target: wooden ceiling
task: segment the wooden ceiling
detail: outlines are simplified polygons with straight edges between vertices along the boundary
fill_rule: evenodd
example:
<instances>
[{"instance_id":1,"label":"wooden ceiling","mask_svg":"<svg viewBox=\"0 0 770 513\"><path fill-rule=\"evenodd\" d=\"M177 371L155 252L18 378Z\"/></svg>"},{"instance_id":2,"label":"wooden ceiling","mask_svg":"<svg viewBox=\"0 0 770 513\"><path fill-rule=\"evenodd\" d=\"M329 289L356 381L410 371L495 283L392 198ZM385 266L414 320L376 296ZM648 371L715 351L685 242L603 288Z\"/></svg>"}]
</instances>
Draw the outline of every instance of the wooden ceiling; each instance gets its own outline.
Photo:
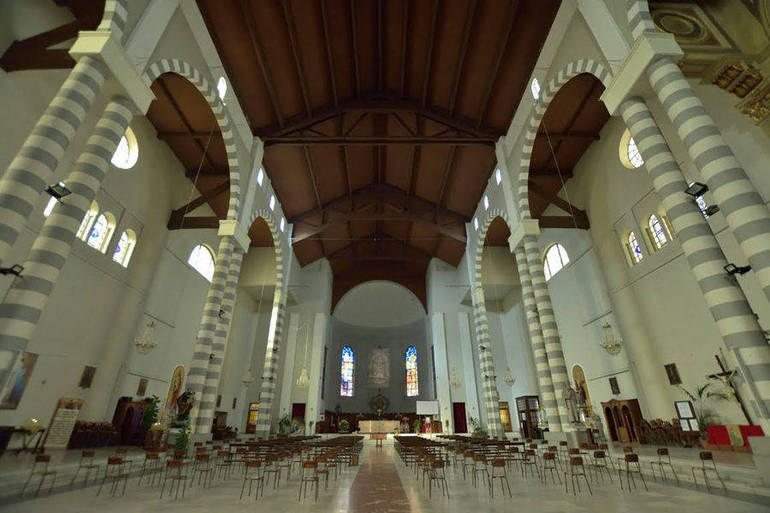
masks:
<instances>
[{"instance_id":1,"label":"wooden ceiling","mask_svg":"<svg viewBox=\"0 0 770 513\"><path fill-rule=\"evenodd\" d=\"M503 218L498 216L489 225L484 243L485 246L502 247L509 247L508 240L511 234L511 233L507 224Z\"/></svg>"},{"instance_id":2,"label":"wooden ceiling","mask_svg":"<svg viewBox=\"0 0 770 513\"><path fill-rule=\"evenodd\" d=\"M557 196L567 181L573 176L572 171L592 142L599 139L599 132L610 117L605 105L599 98L605 89L602 83L591 74L580 74L572 79L559 90L548 107L538 131L532 152L529 177L529 198L530 212L533 218L539 219L541 228L589 228L588 218L585 212ZM563 216L544 216L545 209L552 203L564 212Z\"/></svg>"}]
</instances>

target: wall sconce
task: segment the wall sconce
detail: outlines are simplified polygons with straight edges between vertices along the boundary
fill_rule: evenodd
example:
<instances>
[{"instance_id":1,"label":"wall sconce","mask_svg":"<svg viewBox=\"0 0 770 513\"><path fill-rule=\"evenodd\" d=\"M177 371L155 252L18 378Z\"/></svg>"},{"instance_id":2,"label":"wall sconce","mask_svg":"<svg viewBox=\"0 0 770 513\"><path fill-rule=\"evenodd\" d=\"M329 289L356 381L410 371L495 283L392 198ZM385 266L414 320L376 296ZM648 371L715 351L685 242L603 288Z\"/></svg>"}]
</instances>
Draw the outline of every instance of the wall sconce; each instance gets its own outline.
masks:
<instances>
[{"instance_id":1,"label":"wall sconce","mask_svg":"<svg viewBox=\"0 0 770 513\"><path fill-rule=\"evenodd\" d=\"M63 198L71 194L71 191L67 188L63 182L58 182L57 184L53 184L49 185L45 188L45 192L59 201Z\"/></svg>"},{"instance_id":2,"label":"wall sconce","mask_svg":"<svg viewBox=\"0 0 770 513\"><path fill-rule=\"evenodd\" d=\"M729 263L722 268L731 276L737 274L742 275L746 273L751 270L751 265L743 266L737 266L733 263Z\"/></svg>"},{"instance_id":3,"label":"wall sconce","mask_svg":"<svg viewBox=\"0 0 770 513\"><path fill-rule=\"evenodd\" d=\"M699 182L694 182L688 186L684 191L687 194L695 198L699 197L709 190L707 185Z\"/></svg>"},{"instance_id":4,"label":"wall sconce","mask_svg":"<svg viewBox=\"0 0 770 513\"><path fill-rule=\"evenodd\" d=\"M11 274L21 278L21 274L25 268L19 264L14 264L10 267L0 268L0 275L7 275Z\"/></svg>"}]
</instances>

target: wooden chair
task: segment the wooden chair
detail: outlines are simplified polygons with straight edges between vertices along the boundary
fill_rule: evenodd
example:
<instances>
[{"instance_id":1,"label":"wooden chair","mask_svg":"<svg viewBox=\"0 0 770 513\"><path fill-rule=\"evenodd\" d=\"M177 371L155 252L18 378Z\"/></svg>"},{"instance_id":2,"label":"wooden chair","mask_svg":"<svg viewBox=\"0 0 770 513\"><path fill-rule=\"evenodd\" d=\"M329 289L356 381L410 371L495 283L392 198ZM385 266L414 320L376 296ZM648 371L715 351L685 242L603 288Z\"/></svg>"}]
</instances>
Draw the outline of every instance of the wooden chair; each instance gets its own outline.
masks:
<instances>
[{"instance_id":1,"label":"wooden chair","mask_svg":"<svg viewBox=\"0 0 770 513\"><path fill-rule=\"evenodd\" d=\"M449 494L445 470L446 461L434 460L431 463L429 478L429 499L432 498L432 486L435 481L441 488L442 494L449 498ZM504 461L503 463L503 469L504 467Z\"/></svg>"},{"instance_id":2,"label":"wooden chair","mask_svg":"<svg viewBox=\"0 0 770 513\"><path fill-rule=\"evenodd\" d=\"M565 472L565 492L568 493L569 489L569 483L567 480L567 476L569 476L573 489L573 495L576 495L576 492L582 492L580 486L579 477L583 477L590 493L592 496L592 491L585 470L582 457L580 456L571 456L569 462L569 472Z\"/></svg>"},{"instance_id":3,"label":"wooden chair","mask_svg":"<svg viewBox=\"0 0 770 513\"><path fill-rule=\"evenodd\" d=\"M625 470L627 479L627 487L630 492L631 484L636 488L635 480L632 474L637 474L639 475L646 490L648 490L646 483L642 474L638 455L634 453L627 453L624 457L625 469L619 468L618 472L621 490L623 489L622 482L622 476L621 472Z\"/></svg>"},{"instance_id":4,"label":"wooden chair","mask_svg":"<svg viewBox=\"0 0 770 513\"><path fill-rule=\"evenodd\" d=\"M166 462L166 469L162 486L160 497L162 499L166 484L169 479L171 480L169 495L171 494L174 488L174 482L176 482L176 488L175 501L178 497L180 487L182 487L182 497L183 499L186 488L187 478L183 461L179 460L171 460Z\"/></svg>"},{"instance_id":5,"label":"wooden chair","mask_svg":"<svg viewBox=\"0 0 770 513\"><path fill-rule=\"evenodd\" d=\"M209 454L196 454L191 478L191 486L195 483L196 473L198 477L198 485L201 486L201 479L203 482L202 487L206 487L208 481L209 487L213 480L213 472L214 468L212 467Z\"/></svg>"},{"instance_id":6,"label":"wooden chair","mask_svg":"<svg viewBox=\"0 0 770 513\"><path fill-rule=\"evenodd\" d=\"M474 459L473 475L472 478L473 486L476 487L478 478L477 479L477 475L480 474L482 479L482 484L487 484L489 481L489 473L487 465L487 461L485 455L478 453L474 453L473 459Z\"/></svg>"},{"instance_id":7,"label":"wooden chair","mask_svg":"<svg viewBox=\"0 0 770 513\"><path fill-rule=\"evenodd\" d=\"M547 485L546 471L549 471L550 475L551 475L553 484L557 483L555 482L557 477L561 485L561 479L559 475L559 470L557 467L557 453L549 451L542 454L542 475L543 483Z\"/></svg>"},{"instance_id":8,"label":"wooden chair","mask_svg":"<svg viewBox=\"0 0 770 513\"><path fill-rule=\"evenodd\" d=\"M530 449L528 449L523 452L525 453L521 462L522 470L522 477L526 479L527 475L528 469L532 469L537 475L538 479L542 479L538 462L537 451Z\"/></svg>"},{"instance_id":9,"label":"wooden chair","mask_svg":"<svg viewBox=\"0 0 770 513\"><path fill-rule=\"evenodd\" d=\"M489 486L489 493L492 498L494 495L494 480L499 478L501 486L501 492L504 496L505 490L503 487L503 482L504 480L508 491L509 497L512 497L512 495L506 471L506 462L504 459L496 458L491 461L491 470Z\"/></svg>"},{"instance_id":10,"label":"wooden chair","mask_svg":"<svg viewBox=\"0 0 770 513\"><path fill-rule=\"evenodd\" d=\"M232 468L232 464L233 464L230 452L225 450L218 450L216 453L217 458L215 464L215 471L219 477L224 476L224 479L228 479Z\"/></svg>"},{"instance_id":11,"label":"wooden chair","mask_svg":"<svg viewBox=\"0 0 770 513\"><path fill-rule=\"evenodd\" d=\"M603 476L602 471L606 472L609 478L610 482L612 482L612 477L607 463L608 459L605 451L601 450L593 450L593 459L589 466L599 478L600 476L603 483Z\"/></svg>"},{"instance_id":12,"label":"wooden chair","mask_svg":"<svg viewBox=\"0 0 770 513\"><path fill-rule=\"evenodd\" d=\"M724 482L719 474L711 451L700 451L699 456L702 466L693 466L692 471L694 483L697 485L696 474L696 470L702 473L707 491L710 491L710 485L707 472L712 472L716 475L722 486L725 491L727 490ZM706 466L706 462L710 462L710 466Z\"/></svg>"},{"instance_id":13,"label":"wooden chair","mask_svg":"<svg viewBox=\"0 0 770 513\"><path fill-rule=\"evenodd\" d=\"M123 480L123 488L122 495L126 494L125 493L127 483L131 470L131 462L124 460L120 457L115 456L108 458L103 479L98 491L97 492L97 496L99 495L107 479L112 479L112 486L111 495L114 496L120 481Z\"/></svg>"},{"instance_id":14,"label":"wooden chair","mask_svg":"<svg viewBox=\"0 0 770 513\"><path fill-rule=\"evenodd\" d=\"M662 480L666 480L665 466L668 466L676 480L677 484L679 484L679 480L671 460L668 448L658 448L657 450L658 460L650 462L653 479L656 480L655 466L657 466L660 471Z\"/></svg>"},{"instance_id":15,"label":"wooden chair","mask_svg":"<svg viewBox=\"0 0 770 513\"><path fill-rule=\"evenodd\" d=\"M264 494L264 488L265 476L262 470L262 465L260 461L252 460L244 462L244 478L240 498L242 500L246 482L249 481L249 491L247 496L250 496L253 483L257 482L257 488L255 498L258 498Z\"/></svg>"},{"instance_id":16,"label":"wooden chair","mask_svg":"<svg viewBox=\"0 0 770 513\"><path fill-rule=\"evenodd\" d=\"M49 487L49 496L55 484L57 474L57 470L50 470L49 467L51 456L48 454L40 454L35 457L30 474L22 489L21 495L24 495L27 487L31 481L35 476L39 476L40 480L34 495L38 495L42 487L44 482L47 478L51 478L51 483Z\"/></svg>"},{"instance_id":17,"label":"wooden chair","mask_svg":"<svg viewBox=\"0 0 770 513\"><path fill-rule=\"evenodd\" d=\"M145 459L143 462L141 471L137 486L141 486L142 481L146 473L149 473L150 486L153 486L156 477L162 470L162 462L158 453L153 451L145 453Z\"/></svg>"},{"instance_id":18,"label":"wooden chair","mask_svg":"<svg viewBox=\"0 0 770 513\"><path fill-rule=\"evenodd\" d=\"M317 471L318 463L315 461L304 461L302 464L299 487L298 500L300 500L307 495L307 490L308 486L314 489L315 494L314 496L316 501L318 500L319 488L319 475ZM328 474L327 476L327 482L328 480ZM304 497L303 494L303 489L304 491Z\"/></svg>"},{"instance_id":19,"label":"wooden chair","mask_svg":"<svg viewBox=\"0 0 770 513\"><path fill-rule=\"evenodd\" d=\"M272 474L273 476L273 488L276 489L280 483L280 479L281 469L277 463L277 457L274 455L267 455L265 461L266 464L263 471L265 475L265 481L267 482L269 479L269 475Z\"/></svg>"},{"instance_id":20,"label":"wooden chair","mask_svg":"<svg viewBox=\"0 0 770 513\"><path fill-rule=\"evenodd\" d=\"M466 473L469 469L473 474L473 470L476 464L474 458L474 453L472 449L467 449L464 453L464 457L462 465L463 477L464 481L466 478Z\"/></svg>"},{"instance_id":21,"label":"wooden chair","mask_svg":"<svg viewBox=\"0 0 770 513\"><path fill-rule=\"evenodd\" d=\"M70 485L74 486L75 483L80 471L84 469L86 471L83 485L87 486L91 471L93 471L95 480L98 479L98 475L100 464L94 463L95 451L91 450L81 450L81 456L78 467Z\"/></svg>"}]
</instances>

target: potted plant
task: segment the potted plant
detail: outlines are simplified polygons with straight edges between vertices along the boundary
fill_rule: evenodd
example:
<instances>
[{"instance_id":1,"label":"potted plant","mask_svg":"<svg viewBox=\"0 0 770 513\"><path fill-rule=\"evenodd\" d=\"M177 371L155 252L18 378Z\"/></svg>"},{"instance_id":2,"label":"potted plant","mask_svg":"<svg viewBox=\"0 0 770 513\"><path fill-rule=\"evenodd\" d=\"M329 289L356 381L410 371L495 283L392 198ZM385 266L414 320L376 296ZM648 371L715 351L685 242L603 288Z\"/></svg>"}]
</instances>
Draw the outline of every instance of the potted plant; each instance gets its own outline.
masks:
<instances>
[{"instance_id":1,"label":"potted plant","mask_svg":"<svg viewBox=\"0 0 770 513\"><path fill-rule=\"evenodd\" d=\"M482 427L479 420L471 416L469 418L469 422L471 426L471 437L476 438L487 438L487 433Z\"/></svg>"},{"instance_id":2,"label":"potted plant","mask_svg":"<svg viewBox=\"0 0 770 513\"><path fill-rule=\"evenodd\" d=\"M418 417L413 422L413 424L414 432L418 434L421 433L422 426L423 424L422 420Z\"/></svg>"},{"instance_id":3,"label":"potted plant","mask_svg":"<svg viewBox=\"0 0 770 513\"><path fill-rule=\"evenodd\" d=\"M709 419L706 413L706 403L712 401L721 401L729 399L729 395L725 392L713 389L714 382L708 382L696 387L694 393L680 385L679 387L688 397L692 401L700 432L702 445L707 439L707 422Z\"/></svg>"},{"instance_id":4,"label":"potted plant","mask_svg":"<svg viewBox=\"0 0 770 513\"><path fill-rule=\"evenodd\" d=\"M180 426L180 429L175 438L175 448L178 450L183 451L183 454L186 454L188 449L189 443L189 436L190 432L189 421Z\"/></svg>"},{"instance_id":5,"label":"potted plant","mask_svg":"<svg viewBox=\"0 0 770 513\"><path fill-rule=\"evenodd\" d=\"M338 424L339 432L344 433L348 433L350 428L350 423L344 418L340 420Z\"/></svg>"},{"instance_id":6,"label":"potted plant","mask_svg":"<svg viewBox=\"0 0 770 513\"><path fill-rule=\"evenodd\" d=\"M145 438L145 448L159 447L163 432L163 426L158 422L159 406L160 399L156 394L150 398L146 398L144 402L143 415L141 425L146 433Z\"/></svg>"},{"instance_id":7,"label":"potted plant","mask_svg":"<svg viewBox=\"0 0 770 513\"><path fill-rule=\"evenodd\" d=\"M278 435L286 435L291 424L291 420L288 414L286 414L279 419L278 426Z\"/></svg>"}]
</instances>

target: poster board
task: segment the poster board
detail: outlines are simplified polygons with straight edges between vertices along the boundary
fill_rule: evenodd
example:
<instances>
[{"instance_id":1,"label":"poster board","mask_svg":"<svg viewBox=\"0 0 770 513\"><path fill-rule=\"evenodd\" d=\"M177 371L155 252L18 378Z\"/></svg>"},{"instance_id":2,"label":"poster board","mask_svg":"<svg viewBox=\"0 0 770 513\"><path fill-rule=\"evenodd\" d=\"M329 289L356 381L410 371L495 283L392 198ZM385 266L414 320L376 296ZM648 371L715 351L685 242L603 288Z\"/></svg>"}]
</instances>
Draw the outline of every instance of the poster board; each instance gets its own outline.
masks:
<instances>
[{"instance_id":1,"label":"poster board","mask_svg":"<svg viewBox=\"0 0 770 513\"><path fill-rule=\"evenodd\" d=\"M416 411L417 415L439 415L439 405L438 401L416 401Z\"/></svg>"},{"instance_id":2,"label":"poster board","mask_svg":"<svg viewBox=\"0 0 770 513\"><path fill-rule=\"evenodd\" d=\"M43 443L43 448L66 448L83 404L83 399L69 398L61 398L58 402L45 436Z\"/></svg>"},{"instance_id":3,"label":"poster board","mask_svg":"<svg viewBox=\"0 0 770 513\"><path fill-rule=\"evenodd\" d=\"M696 415L691 401L675 401L675 408L678 416L681 429L686 432L691 431L699 431L699 427Z\"/></svg>"}]
</instances>

